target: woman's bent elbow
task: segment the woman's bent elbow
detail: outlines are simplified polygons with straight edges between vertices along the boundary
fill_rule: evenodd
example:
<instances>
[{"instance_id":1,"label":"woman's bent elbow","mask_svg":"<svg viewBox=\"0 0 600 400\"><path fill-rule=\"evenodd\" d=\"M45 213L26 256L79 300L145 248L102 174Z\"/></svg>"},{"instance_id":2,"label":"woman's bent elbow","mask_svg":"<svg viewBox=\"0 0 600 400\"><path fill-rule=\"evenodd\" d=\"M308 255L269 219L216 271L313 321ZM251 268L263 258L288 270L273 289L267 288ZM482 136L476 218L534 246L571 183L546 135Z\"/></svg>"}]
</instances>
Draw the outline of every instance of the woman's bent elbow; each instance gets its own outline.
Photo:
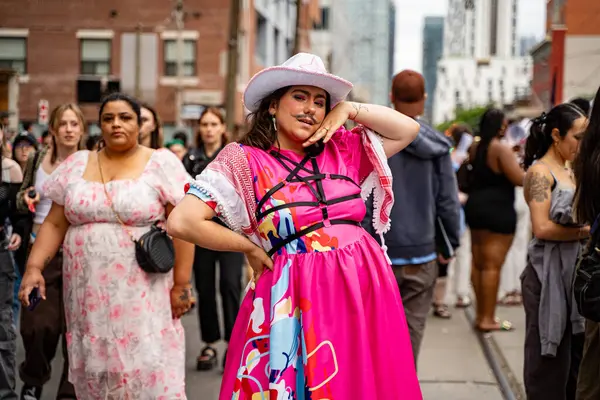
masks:
<instances>
[{"instance_id":1,"label":"woman's bent elbow","mask_svg":"<svg viewBox=\"0 0 600 400\"><path fill-rule=\"evenodd\" d=\"M180 239L184 239L186 226L185 216L181 209L178 209L178 207L175 207L168 217L166 226L167 232L172 237Z\"/></svg>"}]
</instances>

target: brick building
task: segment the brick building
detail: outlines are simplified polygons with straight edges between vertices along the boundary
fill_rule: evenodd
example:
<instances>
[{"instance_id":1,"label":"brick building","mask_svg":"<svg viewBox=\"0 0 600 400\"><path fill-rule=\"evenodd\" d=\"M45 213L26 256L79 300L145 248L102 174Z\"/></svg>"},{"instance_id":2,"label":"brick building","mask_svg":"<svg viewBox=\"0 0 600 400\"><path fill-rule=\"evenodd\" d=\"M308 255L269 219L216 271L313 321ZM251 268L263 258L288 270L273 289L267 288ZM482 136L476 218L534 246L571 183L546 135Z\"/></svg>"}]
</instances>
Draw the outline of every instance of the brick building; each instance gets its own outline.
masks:
<instances>
[{"instance_id":1,"label":"brick building","mask_svg":"<svg viewBox=\"0 0 600 400\"><path fill-rule=\"evenodd\" d=\"M547 37L532 50L532 56L534 60L534 73L532 85L533 92L545 109L578 96L588 97L593 96L600 84L600 2L593 0L548 0L547 5Z\"/></svg>"},{"instance_id":2,"label":"brick building","mask_svg":"<svg viewBox=\"0 0 600 400\"><path fill-rule=\"evenodd\" d=\"M15 112L10 122L13 126L19 121L37 121L39 100L47 100L51 108L63 102L79 102L89 123L94 124L97 120L99 90L119 88L154 106L167 127L176 122L177 62L177 31L173 14L175 0L138 0L93 2L82 0L3 0L0 4L0 111L6 109ZM230 0L184 0L183 57L182 118L195 119L203 106L224 106L223 94L226 82L228 29ZM238 99L252 73L265 66L281 62L290 55L295 33L296 10L293 1L245 0L242 4L239 36L240 62L238 77ZM315 1L310 1L301 14L301 49L309 46L302 32L312 25L312 11ZM237 101L236 119L241 122L243 115L241 102Z\"/></svg>"}]
</instances>

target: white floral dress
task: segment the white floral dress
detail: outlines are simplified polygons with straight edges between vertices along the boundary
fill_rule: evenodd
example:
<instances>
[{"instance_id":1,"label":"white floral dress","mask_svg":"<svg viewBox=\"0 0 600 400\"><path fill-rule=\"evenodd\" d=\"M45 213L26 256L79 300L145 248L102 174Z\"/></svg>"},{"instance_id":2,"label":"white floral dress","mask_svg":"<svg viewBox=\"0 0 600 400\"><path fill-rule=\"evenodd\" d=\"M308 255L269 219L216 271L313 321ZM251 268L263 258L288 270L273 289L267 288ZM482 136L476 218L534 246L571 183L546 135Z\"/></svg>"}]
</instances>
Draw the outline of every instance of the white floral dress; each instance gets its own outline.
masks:
<instances>
[{"instance_id":1,"label":"white floral dress","mask_svg":"<svg viewBox=\"0 0 600 400\"><path fill-rule=\"evenodd\" d=\"M148 274L141 270L135 259L134 244L124 229L117 221L104 192L102 183L85 181L83 175L90 153L82 150L74 154L57 168L45 185L45 194L58 204L64 205L65 215L70 223L63 245L64 259L63 269L64 301L66 317L69 360L69 380L74 384L78 398L83 400L162 399L185 399L185 349L184 330L179 320L173 320L170 305L170 289L173 283L172 274ZM157 150L152 155L141 176L136 179L118 180L107 183L107 189L121 218L137 238L145 233L155 221L165 221L165 205L169 203L175 205L183 198L185 185L190 179L180 161L167 150Z\"/></svg>"}]
</instances>

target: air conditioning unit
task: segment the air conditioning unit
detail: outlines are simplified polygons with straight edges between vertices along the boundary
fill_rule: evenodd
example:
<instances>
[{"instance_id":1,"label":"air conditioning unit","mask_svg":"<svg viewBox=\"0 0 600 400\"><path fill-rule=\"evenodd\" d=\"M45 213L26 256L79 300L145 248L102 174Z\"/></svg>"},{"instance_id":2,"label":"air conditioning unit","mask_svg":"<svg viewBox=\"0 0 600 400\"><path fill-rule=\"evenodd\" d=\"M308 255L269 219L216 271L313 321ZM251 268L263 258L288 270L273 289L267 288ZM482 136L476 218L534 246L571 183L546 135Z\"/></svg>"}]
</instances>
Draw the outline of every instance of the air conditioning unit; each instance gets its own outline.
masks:
<instances>
[{"instance_id":1,"label":"air conditioning unit","mask_svg":"<svg viewBox=\"0 0 600 400\"><path fill-rule=\"evenodd\" d=\"M77 80L77 102L81 104L100 103L104 97L114 92L120 92L120 79L110 77L88 76L80 76Z\"/></svg>"}]
</instances>

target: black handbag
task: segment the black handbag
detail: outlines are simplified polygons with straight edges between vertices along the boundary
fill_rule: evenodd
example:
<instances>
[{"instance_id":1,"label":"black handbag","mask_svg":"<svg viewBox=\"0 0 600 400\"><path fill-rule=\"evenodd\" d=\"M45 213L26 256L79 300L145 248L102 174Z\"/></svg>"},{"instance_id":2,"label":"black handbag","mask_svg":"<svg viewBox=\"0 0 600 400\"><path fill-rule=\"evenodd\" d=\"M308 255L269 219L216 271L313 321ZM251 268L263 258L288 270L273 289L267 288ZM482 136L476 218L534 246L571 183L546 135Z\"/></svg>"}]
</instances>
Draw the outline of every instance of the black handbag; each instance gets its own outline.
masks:
<instances>
[{"instance_id":1,"label":"black handbag","mask_svg":"<svg viewBox=\"0 0 600 400\"><path fill-rule=\"evenodd\" d=\"M596 322L600 322L600 245L599 241L600 237L598 230L599 215L591 230L591 237L585 249L579 257L573 280L573 288L575 300L580 314L587 319Z\"/></svg>"},{"instance_id":2,"label":"black handbag","mask_svg":"<svg viewBox=\"0 0 600 400\"><path fill-rule=\"evenodd\" d=\"M173 269L175 261L174 247L172 239L168 236L167 232L156 223L152 225L149 231L143 234L137 241L127 226L122 220L114 208L112 200L106 188L99 157L98 158L98 163L105 194L109 202L110 206L118 221L119 222L135 244L135 253L136 259L141 269L148 273L168 273Z\"/></svg>"}]
</instances>

